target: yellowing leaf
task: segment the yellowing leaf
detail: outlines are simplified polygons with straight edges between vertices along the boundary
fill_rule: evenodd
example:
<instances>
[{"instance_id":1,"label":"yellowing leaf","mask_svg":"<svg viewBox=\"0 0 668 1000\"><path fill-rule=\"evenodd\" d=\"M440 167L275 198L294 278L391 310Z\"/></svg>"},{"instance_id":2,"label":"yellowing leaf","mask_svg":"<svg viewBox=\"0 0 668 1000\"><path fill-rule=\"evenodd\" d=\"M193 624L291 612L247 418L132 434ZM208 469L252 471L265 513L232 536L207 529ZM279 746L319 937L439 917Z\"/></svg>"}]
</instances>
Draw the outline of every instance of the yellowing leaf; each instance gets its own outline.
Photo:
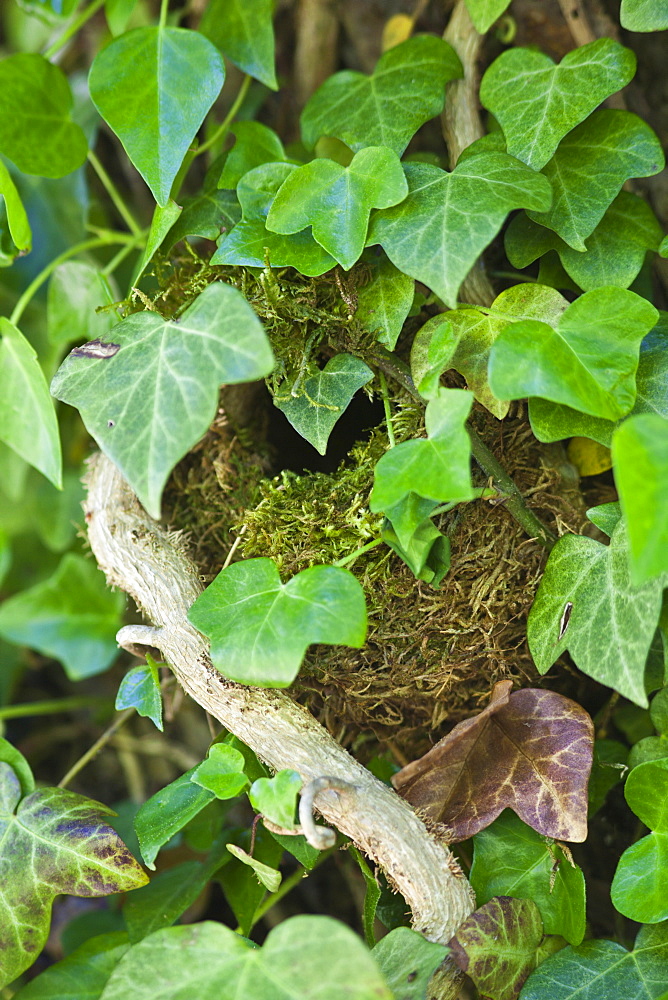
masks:
<instances>
[{"instance_id":1,"label":"yellowing leaf","mask_svg":"<svg viewBox=\"0 0 668 1000\"><path fill-rule=\"evenodd\" d=\"M610 449L596 441L585 437L573 437L568 445L567 452L569 459L576 468L581 476L589 476L598 474L606 471L612 467L612 463Z\"/></svg>"}]
</instances>

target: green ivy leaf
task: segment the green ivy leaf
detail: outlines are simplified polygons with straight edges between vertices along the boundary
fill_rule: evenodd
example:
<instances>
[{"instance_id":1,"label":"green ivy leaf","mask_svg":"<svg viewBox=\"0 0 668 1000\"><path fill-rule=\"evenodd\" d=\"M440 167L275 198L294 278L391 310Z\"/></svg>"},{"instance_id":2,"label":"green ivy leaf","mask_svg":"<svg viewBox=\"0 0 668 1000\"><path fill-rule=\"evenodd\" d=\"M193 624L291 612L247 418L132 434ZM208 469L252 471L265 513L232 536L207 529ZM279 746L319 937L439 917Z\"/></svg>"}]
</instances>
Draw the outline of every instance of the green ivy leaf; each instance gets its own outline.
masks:
<instances>
[{"instance_id":1,"label":"green ivy leaf","mask_svg":"<svg viewBox=\"0 0 668 1000\"><path fill-rule=\"evenodd\" d=\"M647 32L668 29L668 7L665 0L621 0L620 20L622 25L627 31Z\"/></svg>"},{"instance_id":2,"label":"green ivy leaf","mask_svg":"<svg viewBox=\"0 0 668 1000\"><path fill-rule=\"evenodd\" d=\"M495 117L503 129L509 153L535 169L540 170L553 156L562 138L587 117L609 96L627 84L635 74L636 58L631 51L609 38L602 38L568 52L557 67L547 55L525 48L511 48L494 61L484 74L480 89L480 101Z\"/></svg>"},{"instance_id":3,"label":"green ivy leaf","mask_svg":"<svg viewBox=\"0 0 668 1000\"><path fill-rule=\"evenodd\" d=\"M271 778L262 777L253 782L248 794L251 804L255 810L274 823L287 829L293 828L295 824L294 819L297 796L302 784L299 774L295 770L285 769L278 772Z\"/></svg>"},{"instance_id":4,"label":"green ivy leaf","mask_svg":"<svg viewBox=\"0 0 668 1000\"><path fill-rule=\"evenodd\" d=\"M236 192L205 186L200 193L184 200L182 213L165 237L164 248L168 251L173 245L187 236L192 236L215 240L225 236L240 219L241 214Z\"/></svg>"},{"instance_id":5,"label":"green ivy leaf","mask_svg":"<svg viewBox=\"0 0 668 1000\"><path fill-rule=\"evenodd\" d=\"M158 665L148 653L146 653L146 664L130 669L122 680L116 697L115 708L119 710L134 707L139 715L150 718L159 730L163 732L162 711L162 700Z\"/></svg>"},{"instance_id":6,"label":"green ivy leaf","mask_svg":"<svg viewBox=\"0 0 668 1000\"><path fill-rule=\"evenodd\" d=\"M268 891L274 893L278 891L282 880L282 877L279 871L261 862L236 845L231 843L226 845L229 852L240 861L252 869L258 880Z\"/></svg>"},{"instance_id":7,"label":"green ivy leaf","mask_svg":"<svg viewBox=\"0 0 668 1000\"><path fill-rule=\"evenodd\" d=\"M161 848L207 805L216 798L212 792L192 782L191 778L196 769L193 768L163 788L141 805L135 817L134 824L144 862L149 869L155 870L154 862Z\"/></svg>"},{"instance_id":8,"label":"green ivy leaf","mask_svg":"<svg viewBox=\"0 0 668 1000\"><path fill-rule=\"evenodd\" d=\"M639 818L652 832L629 847L621 857L611 886L611 899L616 909L628 918L643 923L656 923L668 919L668 898L664 889L668 878L668 759L664 758L640 764L631 771L625 786L625 795L628 805Z\"/></svg>"},{"instance_id":9,"label":"green ivy leaf","mask_svg":"<svg viewBox=\"0 0 668 1000\"><path fill-rule=\"evenodd\" d=\"M441 533L433 523L430 516L437 505L433 501L424 499L414 493L410 493L398 503L388 508L381 530L381 538L404 562L411 570L416 578L424 581L437 588L450 567L450 545L449 538Z\"/></svg>"},{"instance_id":10,"label":"green ivy leaf","mask_svg":"<svg viewBox=\"0 0 668 1000\"><path fill-rule=\"evenodd\" d=\"M55 411L44 375L38 362L36 352L17 327L2 316L0 320L0 440L6 443L18 455L36 468L58 488L62 488L62 471L60 439Z\"/></svg>"},{"instance_id":11,"label":"green ivy leaf","mask_svg":"<svg viewBox=\"0 0 668 1000\"><path fill-rule=\"evenodd\" d=\"M512 323L527 319L539 320L549 324L556 324L568 305L568 301L554 289L535 283L525 283L512 286L501 293L495 300L490 308L483 311L472 307L463 306L446 314L457 338L457 346L449 363L466 378L467 386L475 395L476 399L498 418L502 419L508 413L509 401L495 397L490 387L488 377L490 350L498 335Z\"/></svg>"},{"instance_id":12,"label":"green ivy leaf","mask_svg":"<svg viewBox=\"0 0 668 1000\"><path fill-rule=\"evenodd\" d=\"M640 342L657 321L658 313L646 300L627 290L610 287L585 293L568 307L554 326L542 321L527 320L507 326L498 336L490 350L489 381L492 392L499 398L515 399L527 396L536 396L569 406L588 414L614 420L629 412L635 400L635 373L638 363Z\"/></svg>"},{"instance_id":13,"label":"green ivy leaf","mask_svg":"<svg viewBox=\"0 0 668 1000\"><path fill-rule=\"evenodd\" d=\"M273 90L278 89L275 73L274 61L273 0L210 0L198 29L212 41L223 54L246 73Z\"/></svg>"},{"instance_id":14,"label":"green ivy leaf","mask_svg":"<svg viewBox=\"0 0 668 1000\"><path fill-rule=\"evenodd\" d=\"M663 581L655 580L638 587L633 587L629 574L627 533L625 523L621 520L613 532L609 547L584 536L569 535L560 538L550 554L542 580L528 618L527 635L530 650L539 672L543 675L567 648L580 670L643 707L648 704L643 682L645 663L661 609ZM564 616L568 604L572 605L568 620Z\"/></svg>"},{"instance_id":15,"label":"green ivy leaf","mask_svg":"<svg viewBox=\"0 0 668 1000\"><path fill-rule=\"evenodd\" d=\"M494 898L477 910L462 923L449 943L451 957L455 964L471 978L481 994L493 1000L503 1000L517 996L522 985L536 965L536 950L543 936L542 924L538 908L532 900L505 896Z\"/></svg>"},{"instance_id":16,"label":"green ivy leaf","mask_svg":"<svg viewBox=\"0 0 668 1000\"><path fill-rule=\"evenodd\" d=\"M415 335L411 349L410 360L411 376L418 391L423 398L428 400L433 398L438 394L441 375L450 367L459 339L459 332L456 332L450 320L450 314L440 314L427 321Z\"/></svg>"},{"instance_id":17,"label":"green ivy leaf","mask_svg":"<svg viewBox=\"0 0 668 1000\"><path fill-rule=\"evenodd\" d=\"M172 185L188 148L221 89L225 76L223 60L213 44L197 32L187 29L156 26L134 29L119 36L98 53L89 72L89 87L92 100L100 114L120 139L130 159L145 180L160 206L167 206Z\"/></svg>"},{"instance_id":18,"label":"green ivy leaf","mask_svg":"<svg viewBox=\"0 0 668 1000\"><path fill-rule=\"evenodd\" d=\"M235 144L228 154L218 184L218 188L235 189L242 177L251 170L266 163L286 161L287 159L283 145L277 134L269 127L261 123L253 121L239 121L231 126L230 131L236 138Z\"/></svg>"},{"instance_id":19,"label":"green ivy leaf","mask_svg":"<svg viewBox=\"0 0 668 1000\"><path fill-rule=\"evenodd\" d=\"M182 207L178 205L170 198L164 206L156 205L149 230L144 250L136 265L130 281L131 288L136 286L148 265L182 212Z\"/></svg>"},{"instance_id":20,"label":"green ivy leaf","mask_svg":"<svg viewBox=\"0 0 668 1000\"><path fill-rule=\"evenodd\" d=\"M336 262L315 240L309 230L285 236L273 233L266 228L265 221L276 193L290 173L298 168L293 164L283 163L268 163L255 168L247 173L239 182L237 192L242 212L242 219L221 242L209 263L265 267L268 258L272 267L293 266L303 274L309 276L317 276L334 267Z\"/></svg>"},{"instance_id":21,"label":"green ivy leaf","mask_svg":"<svg viewBox=\"0 0 668 1000\"><path fill-rule=\"evenodd\" d=\"M326 452L328 440L333 428L345 411L357 391L373 378L373 372L363 361L349 354L338 354L329 360L323 370L303 381L295 396L290 392L274 395L274 404L285 416L298 433L310 443L323 456Z\"/></svg>"},{"instance_id":22,"label":"green ivy leaf","mask_svg":"<svg viewBox=\"0 0 668 1000\"><path fill-rule=\"evenodd\" d=\"M206 887L211 874L204 865L196 861L187 861L160 872L146 885L132 893L123 903L123 915L131 943L135 944L159 929L170 926L191 906Z\"/></svg>"},{"instance_id":23,"label":"green ivy leaf","mask_svg":"<svg viewBox=\"0 0 668 1000\"><path fill-rule=\"evenodd\" d=\"M639 361L636 377L636 403L628 416L643 413L653 413L668 418L668 314L660 314L659 324L645 337L641 344ZM529 400L529 416L533 432L540 441L549 442L573 436L588 437L606 446L610 446L615 425L612 421L583 414L568 407L537 398Z\"/></svg>"},{"instance_id":24,"label":"green ivy leaf","mask_svg":"<svg viewBox=\"0 0 668 1000\"><path fill-rule=\"evenodd\" d=\"M503 14L510 4L510 0L466 0L466 5L469 11L471 19L476 30L482 34L486 33L498 18Z\"/></svg>"},{"instance_id":25,"label":"green ivy leaf","mask_svg":"<svg viewBox=\"0 0 668 1000\"><path fill-rule=\"evenodd\" d=\"M313 566L297 574L285 584L281 583L276 565L269 558L256 558L233 564L221 572L192 606L188 618L210 640L213 665L225 676L242 683L271 687L285 687L294 680L307 648L314 643L362 647L366 634L366 611L363 591L354 576L345 569L331 566Z\"/></svg>"},{"instance_id":26,"label":"green ivy leaf","mask_svg":"<svg viewBox=\"0 0 668 1000\"><path fill-rule=\"evenodd\" d=\"M551 202L551 190L545 178L504 153L487 153L461 161L450 174L429 164L406 164L404 168L409 186L409 195L399 206L373 213L367 244L380 243L390 259L403 272L425 283L452 308L456 307L459 287L477 258L496 235L508 213L513 209L523 207L545 210Z\"/></svg>"},{"instance_id":27,"label":"green ivy leaf","mask_svg":"<svg viewBox=\"0 0 668 1000\"><path fill-rule=\"evenodd\" d=\"M86 160L88 145L83 130L71 120L73 99L67 78L60 68L36 53L18 53L0 61L0 150L24 173L50 178L59 178L77 169Z\"/></svg>"},{"instance_id":28,"label":"green ivy leaf","mask_svg":"<svg viewBox=\"0 0 668 1000\"><path fill-rule=\"evenodd\" d=\"M230 861L216 876L238 923L241 933L248 936L254 924L254 920L258 907L266 895L266 889L251 865L239 857L233 857L228 845L224 845ZM267 869L269 878L276 878L278 866L283 855L283 848L261 823L257 828L253 850L253 859ZM250 831L240 831L238 836L246 848L250 846ZM245 857L249 859L249 854L244 850Z\"/></svg>"},{"instance_id":29,"label":"green ivy leaf","mask_svg":"<svg viewBox=\"0 0 668 1000\"><path fill-rule=\"evenodd\" d=\"M171 983L177 983L182 996L239 1000L251 997L258 1000L304 1000L309 994L322 1000L392 1000L392 994L371 954L353 931L329 917L304 915L290 918L271 930L261 949L221 924L211 921L160 930L129 950L113 972L105 991L105 1000L153 1000L156 982L162 982L167 968Z\"/></svg>"},{"instance_id":30,"label":"green ivy leaf","mask_svg":"<svg viewBox=\"0 0 668 1000\"><path fill-rule=\"evenodd\" d=\"M21 793L25 797L35 790L35 781L30 767L28 763L21 753L10 743L2 737L0 737L0 762L9 764L19 782Z\"/></svg>"},{"instance_id":31,"label":"green ivy leaf","mask_svg":"<svg viewBox=\"0 0 668 1000\"><path fill-rule=\"evenodd\" d=\"M106 585L103 576L93 562L73 553L68 553L63 558L54 574L46 580L7 599L0 609L0 635L12 642L28 646L61 661L69 677L73 680L93 676L107 669L118 653L115 635L121 625L121 613L126 602L122 592L112 592Z\"/></svg>"},{"instance_id":32,"label":"green ivy leaf","mask_svg":"<svg viewBox=\"0 0 668 1000\"><path fill-rule=\"evenodd\" d=\"M52 394L78 409L86 426L104 452L115 462L151 515L159 519L161 491L173 467L205 433L216 412L219 385L251 381L269 374L273 366L273 354L259 320L241 293L233 287L217 281L206 288L177 320L166 320L154 312L133 313L110 331L116 352L102 357L79 347L67 357L52 381Z\"/></svg>"},{"instance_id":33,"label":"green ivy leaf","mask_svg":"<svg viewBox=\"0 0 668 1000\"><path fill-rule=\"evenodd\" d=\"M363 256L363 261L370 269L370 281L357 290L358 301L355 318L365 330L376 333L376 340L393 351L414 299L414 280L396 268L380 248L377 252L369 251Z\"/></svg>"},{"instance_id":34,"label":"green ivy leaf","mask_svg":"<svg viewBox=\"0 0 668 1000\"><path fill-rule=\"evenodd\" d=\"M108 279L98 267L84 261L67 261L56 268L49 283L47 298L47 333L49 341L57 352L74 342L97 339L105 341L110 330L118 321L118 314L115 310L96 312L97 307L113 304L118 298Z\"/></svg>"},{"instance_id":35,"label":"green ivy leaf","mask_svg":"<svg viewBox=\"0 0 668 1000\"><path fill-rule=\"evenodd\" d=\"M216 743L210 747L207 759L194 770L190 780L196 784L210 791L218 798L224 800L236 797L247 788L250 783L244 771L245 760L242 754L236 749L223 743Z\"/></svg>"},{"instance_id":36,"label":"green ivy leaf","mask_svg":"<svg viewBox=\"0 0 668 1000\"><path fill-rule=\"evenodd\" d=\"M357 863L365 883L365 894L362 912L362 925L367 946L372 949L376 942L374 930L376 915L376 910L381 894L381 888L377 879L359 850L351 845L350 852Z\"/></svg>"},{"instance_id":37,"label":"green ivy leaf","mask_svg":"<svg viewBox=\"0 0 668 1000\"><path fill-rule=\"evenodd\" d=\"M602 110L596 112L562 139L555 154L542 170L554 190L554 202L547 212L533 210L527 213L532 220L552 230L576 251L584 252L587 248L584 241L591 235L625 182L632 178L654 175L663 168L665 161L661 145L654 131L636 115L623 110Z\"/></svg>"},{"instance_id":38,"label":"green ivy leaf","mask_svg":"<svg viewBox=\"0 0 668 1000\"><path fill-rule=\"evenodd\" d=\"M631 570L631 578L637 586L668 571L668 420L656 414L641 414L630 417L615 430L612 440L612 452L615 480L624 514L628 524Z\"/></svg>"},{"instance_id":39,"label":"green ivy leaf","mask_svg":"<svg viewBox=\"0 0 668 1000\"><path fill-rule=\"evenodd\" d=\"M406 927L397 927L384 936L373 948L372 957L378 964L394 996L403 1000L425 1000L431 976L447 957L447 949L441 944L427 941L421 934Z\"/></svg>"},{"instance_id":40,"label":"green ivy leaf","mask_svg":"<svg viewBox=\"0 0 668 1000\"><path fill-rule=\"evenodd\" d=\"M668 927L665 923L658 926L641 927L636 939L634 950L630 952L618 943L607 940L589 940L576 947L569 946L550 957L535 970L522 990L521 1000L599 1000L603 998L619 996L620 986L624 996L652 1000L664 1000L666 980L665 970L668 963Z\"/></svg>"},{"instance_id":41,"label":"green ivy leaf","mask_svg":"<svg viewBox=\"0 0 668 1000\"><path fill-rule=\"evenodd\" d=\"M570 944L579 944L583 939L585 931L585 885L583 873L577 865L573 865L556 842L541 835L521 821L512 811L507 809L488 827L474 836L474 857L470 878L479 905L485 904L495 896L509 896L522 899L532 899L538 906L546 934L562 935Z\"/></svg>"},{"instance_id":42,"label":"green ivy leaf","mask_svg":"<svg viewBox=\"0 0 668 1000\"><path fill-rule=\"evenodd\" d=\"M368 146L355 154L348 167L344 167L332 160L319 158L292 171L278 191L268 214L266 223L268 230L286 235L300 232L309 225L317 242L348 271L364 250L371 208L383 209L396 205L406 197L408 188L400 162L395 153L384 147Z\"/></svg>"},{"instance_id":43,"label":"green ivy leaf","mask_svg":"<svg viewBox=\"0 0 668 1000\"><path fill-rule=\"evenodd\" d=\"M608 792L621 781L627 771L626 767L629 754L628 748L622 743L616 740L602 739L597 739L594 744L594 753L592 769L589 781L588 790L589 805L588 812L589 816L595 815L605 802Z\"/></svg>"},{"instance_id":44,"label":"green ivy leaf","mask_svg":"<svg viewBox=\"0 0 668 1000\"><path fill-rule=\"evenodd\" d=\"M32 233L26 212L15 184L4 161L0 160L0 194L4 201L10 235L20 255L30 252L32 245Z\"/></svg>"},{"instance_id":45,"label":"green ivy leaf","mask_svg":"<svg viewBox=\"0 0 668 1000\"><path fill-rule=\"evenodd\" d=\"M417 35L391 48L381 56L371 76L349 70L337 73L327 79L306 104L300 120L303 142L311 149L321 136L337 137L355 152L367 146L386 146L400 156L413 135L422 124L439 114L443 110L445 86L449 81L463 76L462 64L453 49L443 40L431 35Z\"/></svg>"},{"instance_id":46,"label":"green ivy leaf","mask_svg":"<svg viewBox=\"0 0 668 1000\"><path fill-rule=\"evenodd\" d=\"M472 404L472 395L466 391L454 389L442 389L427 405L425 420L428 435L426 439L406 441L387 451L376 465L374 472L374 485L369 502L372 512L386 511L412 493L433 501L459 501L471 499L473 495L470 476L470 440L465 426Z\"/></svg>"},{"instance_id":47,"label":"green ivy leaf","mask_svg":"<svg viewBox=\"0 0 668 1000\"><path fill-rule=\"evenodd\" d=\"M573 249L551 230L538 225L522 213L512 220L505 233L505 246L509 261L514 267L523 268L550 250L556 250L567 274L585 291L609 285L628 288L640 272L648 250L658 250L662 230L649 205L641 198L623 190L612 203L596 228L586 241L586 252L582 253Z\"/></svg>"},{"instance_id":48,"label":"green ivy leaf","mask_svg":"<svg viewBox=\"0 0 668 1000\"><path fill-rule=\"evenodd\" d=\"M99 1000L111 973L130 946L127 933L122 930L110 933L98 935L86 941L64 959L48 967L35 978L28 982L14 994L15 1000L52 1000L55 996L63 1000ZM134 897L134 893L127 897L124 906L124 915L128 904Z\"/></svg>"},{"instance_id":49,"label":"green ivy leaf","mask_svg":"<svg viewBox=\"0 0 668 1000\"><path fill-rule=\"evenodd\" d=\"M39 788L23 798L19 779L10 765L2 762L0 766L0 864L4 873L0 890L0 950L3 960L0 972L0 987L13 981L31 964L42 949L48 936L50 911L55 896L62 893L84 897L102 896L135 888L146 883L146 875L105 819L112 811L100 803L60 788Z\"/></svg>"}]
</instances>

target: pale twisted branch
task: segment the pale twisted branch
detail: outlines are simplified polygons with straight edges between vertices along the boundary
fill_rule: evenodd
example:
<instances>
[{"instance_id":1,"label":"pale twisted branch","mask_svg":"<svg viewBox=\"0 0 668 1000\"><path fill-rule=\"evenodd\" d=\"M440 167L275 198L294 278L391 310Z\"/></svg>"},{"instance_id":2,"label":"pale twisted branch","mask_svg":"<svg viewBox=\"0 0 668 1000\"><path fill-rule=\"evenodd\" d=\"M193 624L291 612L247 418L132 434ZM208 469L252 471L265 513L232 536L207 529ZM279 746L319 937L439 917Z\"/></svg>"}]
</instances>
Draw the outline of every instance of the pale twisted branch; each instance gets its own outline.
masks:
<instances>
[{"instance_id":1,"label":"pale twisted branch","mask_svg":"<svg viewBox=\"0 0 668 1000\"><path fill-rule=\"evenodd\" d=\"M341 780L341 788L319 791L316 807L330 824L344 833L385 872L411 906L414 927L432 941L446 942L473 908L471 892L447 847L435 841L405 801L352 758L305 709L282 692L241 686L225 680L210 664L207 641L187 621L187 611L202 589L195 566L171 536L146 514L112 462L100 454L90 460L85 514L92 551L110 584L121 588L133 598L153 626L126 626L118 635L120 644L158 647L185 691L275 770L291 768L297 771L305 784L323 776Z\"/></svg>"}]
</instances>

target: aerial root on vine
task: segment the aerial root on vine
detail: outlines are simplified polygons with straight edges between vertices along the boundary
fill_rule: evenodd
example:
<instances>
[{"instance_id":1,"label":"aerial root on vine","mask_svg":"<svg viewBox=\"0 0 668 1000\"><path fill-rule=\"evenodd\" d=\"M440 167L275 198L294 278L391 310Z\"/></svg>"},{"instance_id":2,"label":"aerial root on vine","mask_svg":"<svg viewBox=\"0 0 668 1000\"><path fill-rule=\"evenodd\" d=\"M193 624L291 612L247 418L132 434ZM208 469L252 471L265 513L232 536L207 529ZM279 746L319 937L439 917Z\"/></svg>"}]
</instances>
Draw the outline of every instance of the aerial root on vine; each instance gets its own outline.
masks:
<instances>
[{"instance_id":1,"label":"aerial root on vine","mask_svg":"<svg viewBox=\"0 0 668 1000\"><path fill-rule=\"evenodd\" d=\"M309 844L319 850L326 850L334 846L336 839L336 832L330 828L321 826L316 826L313 815L314 799L321 791L330 790L337 792L353 791L357 789L356 785L343 779L332 776L322 776L312 780L302 789L299 807L299 817L302 830Z\"/></svg>"}]
</instances>

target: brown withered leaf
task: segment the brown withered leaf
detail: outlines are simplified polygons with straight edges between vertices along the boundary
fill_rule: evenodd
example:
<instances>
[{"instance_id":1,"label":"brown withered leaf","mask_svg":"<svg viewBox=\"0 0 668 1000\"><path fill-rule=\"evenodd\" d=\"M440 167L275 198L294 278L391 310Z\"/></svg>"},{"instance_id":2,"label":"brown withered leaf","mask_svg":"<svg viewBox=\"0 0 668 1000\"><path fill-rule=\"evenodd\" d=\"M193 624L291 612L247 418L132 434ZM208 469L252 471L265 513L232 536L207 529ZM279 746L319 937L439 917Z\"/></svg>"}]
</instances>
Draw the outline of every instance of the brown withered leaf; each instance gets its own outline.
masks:
<instances>
[{"instance_id":1,"label":"brown withered leaf","mask_svg":"<svg viewBox=\"0 0 668 1000\"><path fill-rule=\"evenodd\" d=\"M451 843L465 840L490 824L507 807L513 809L522 820L543 835L559 840L582 842L587 836L587 785L592 764L594 725L585 710L575 702L557 693L538 689L523 689L511 694L512 681L501 681L494 686L489 705L477 716L460 723L424 756L406 766L391 779L394 787L427 822L442 824Z\"/></svg>"}]
</instances>

